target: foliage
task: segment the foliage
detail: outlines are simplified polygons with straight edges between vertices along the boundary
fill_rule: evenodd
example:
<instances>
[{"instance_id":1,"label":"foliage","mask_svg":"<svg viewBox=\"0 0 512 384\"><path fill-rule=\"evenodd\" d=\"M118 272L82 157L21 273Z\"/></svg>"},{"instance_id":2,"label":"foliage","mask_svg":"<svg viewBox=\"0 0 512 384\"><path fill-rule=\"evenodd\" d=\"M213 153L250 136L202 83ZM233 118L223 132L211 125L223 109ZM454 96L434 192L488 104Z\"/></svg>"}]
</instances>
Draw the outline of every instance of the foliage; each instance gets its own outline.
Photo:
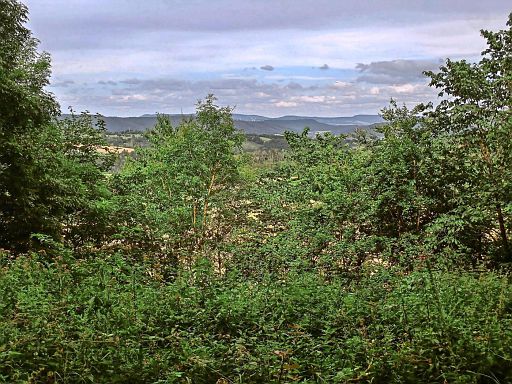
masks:
<instances>
[{"instance_id":1,"label":"foliage","mask_svg":"<svg viewBox=\"0 0 512 384\"><path fill-rule=\"evenodd\" d=\"M48 122L50 117L57 114L57 105L51 94L43 89L49 83L50 67L50 61L48 53L37 53L38 42L24 25L28 18L28 11L26 6L14 0L3 0L0 6L0 64L0 131L3 142L9 144L15 135L25 133L31 129L35 129ZM10 159L2 157L2 163Z\"/></svg>"},{"instance_id":2,"label":"foliage","mask_svg":"<svg viewBox=\"0 0 512 384\"><path fill-rule=\"evenodd\" d=\"M56 115L58 107L52 95L43 89L48 83L50 63L48 54L37 52L37 40L33 38L30 31L23 25L27 20L27 7L13 0L5 0L0 3L0 198L0 247L25 247L31 232L42 231L51 231L52 223L46 223L43 218L48 215L52 209L44 192L49 182L44 174L45 158L36 151L45 146L41 138L49 133L47 126L52 117Z\"/></svg>"},{"instance_id":3,"label":"foliage","mask_svg":"<svg viewBox=\"0 0 512 384\"><path fill-rule=\"evenodd\" d=\"M499 233L502 254L505 260L512 261L512 249L508 239L512 226L510 212L512 189L512 112L512 90L510 86L512 79L512 13L507 24L509 29L496 32L482 31L482 35L487 41L487 48L482 54L482 59L477 63L469 63L464 60L458 61L447 60L446 65L442 66L439 73L427 73L431 78L431 85L440 89L440 96L450 96L440 102L431 116L436 122L438 131L451 134L451 155L466 172L467 182L462 185L461 196L465 203L457 208L456 216L472 222L472 232L479 232L480 238L494 237L494 232Z\"/></svg>"},{"instance_id":4,"label":"foliage","mask_svg":"<svg viewBox=\"0 0 512 384\"><path fill-rule=\"evenodd\" d=\"M56 240L62 240L63 231L71 244L83 243L99 235L91 233L102 229L98 222L102 207L102 201L108 194L102 173L110 169L111 161L98 154L97 147L104 144L103 136L104 126L95 127L91 118L85 114L57 121L58 106L53 97L43 88L49 83L50 61L48 54L36 52L38 42L24 25L27 20L28 9L17 1L7 0L0 3L0 200L0 247L17 251L25 250L31 246L31 236L37 233L49 236Z\"/></svg>"},{"instance_id":5,"label":"foliage","mask_svg":"<svg viewBox=\"0 0 512 384\"><path fill-rule=\"evenodd\" d=\"M118 200L121 233L120 237L129 242L133 241L144 251L144 243L156 254L164 252L163 257L172 261L183 257L189 264L194 258L194 253L214 248L219 236L225 236L223 225L230 214L228 206L233 197L233 189L238 178L239 154L243 137L234 127L230 107L216 107L214 98L211 94L205 100L198 103L195 119L185 120L177 127L173 127L169 119L160 115L154 129L148 132L150 146L138 149L134 160L127 163L126 167L115 177L114 186Z\"/></svg>"},{"instance_id":6,"label":"foliage","mask_svg":"<svg viewBox=\"0 0 512 384\"><path fill-rule=\"evenodd\" d=\"M111 192L108 187L108 180L107 176L115 161L115 156L106 144L104 123L100 116L93 117L86 111L77 116L71 109L71 115L57 122L59 149L54 148L52 157L53 161L60 161L59 176L59 182L66 188L62 195L64 212L60 219L63 224L63 233L64 239L69 246L78 247L90 244L100 244L108 238L111 230L110 225L113 208L111 201Z\"/></svg>"},{"instance_id":7,"label":"foliage","mask_svg":"<svg viewBox=\"0 0 512 384\"><path fill-rule=\"evenodd\" d=\"M262 383L320 382L417 383L484 383L509 382L512 375L512 290L506 262L511 260L509 240L512 223L512 183L511 90L512 14L506 31L482 32L489 45L479 64L448 60L438 73L429 73L432 84L446 97L435 108L430 103L409 109L394 102L382 111L387 123L375 135L358 132L352 137L286 133L288 147L283 161L254 165L244 159L241 133L234 128L230 107L218 107L212 94L197 104L197 114L175 126L163 115L147 136L148 146L136 150L132 158L112 169L114 158L106 146L103 120L85 113L57 120L57 104L44 89L49 79L49 56L37 53L37 42L26 27L27 8L13 0L0 2L0 249L0 313L0 383L123 383L127 382Z\"/></svg>"},{"instance_id":8,"label":"foliage","mask_svg":"<svg viewBox=\"0 0 512 384\"><path fill-rule=\"evenodd\" d=\"M417 272L407 275L384 269L365 275L358 283L340 279L327 281L314 273L290 274L284 279L242 280L236 274L222 278L214 273L209 263L199 263L190 272L179 275L173 283L162 284L150 278L143 268L116 256L80 262L60 259L49 265L36 256L20 258L3 268L0 277L0 288L4 293L0 308L0 380L7 382L75 383L158 382L230 383L353 382L425 382L434 383L455 382L468 383L505 382L512 376L512 290L507 278L496 274Z\"/></svg>"}]
</instances>

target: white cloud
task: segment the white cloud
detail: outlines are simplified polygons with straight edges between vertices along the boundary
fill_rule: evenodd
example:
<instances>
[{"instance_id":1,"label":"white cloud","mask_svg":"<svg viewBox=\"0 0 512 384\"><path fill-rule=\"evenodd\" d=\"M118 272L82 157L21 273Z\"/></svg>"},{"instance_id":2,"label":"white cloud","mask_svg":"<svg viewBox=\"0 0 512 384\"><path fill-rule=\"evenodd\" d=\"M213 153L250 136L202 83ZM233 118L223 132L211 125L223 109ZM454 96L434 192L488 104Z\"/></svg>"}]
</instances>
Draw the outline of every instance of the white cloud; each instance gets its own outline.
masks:
<instances>
[{"instance_id":1,"label":"white cloud","mask_svg":"<svg viewBox=\"0 0 512 384\"><path fill-rule=\"evenodd\" d=\"M296 96L291 98L291 100L300 102L305 103L327 103L332 102L336 100L335 96L318 95L314 95L312 96Z\"/></svg>"},{"instance_id":2,"label":"white cloud","mask_svg":"<svg viewBox=\"0 0 512 384\"><path fill-rule=\"evenodd\" d=\"M297 107L298 105L298 103L294 102L284 101L281 101L274 103L274 106L278 108L282 108Z\"/></svg>"},{"instance_id":3,"label":"white cloud","mask_svg":"<svg viewBox=\"0 0 512 384\"><path fill-rule=\"evenodd\" d=\"M331 85L331 89L332 88L340 90L348 88L351 86L351 83L345 81L341 81L337 80L336 82Z\"/></svg>"},{"instance_id":4,"label":"white cloud","mask_svg":"<svg viewBox=\"0 0 512 384\"><path fill-rule=\"evenodd\" d=\"M403 85L391 86L390 85L390 89L395 92L400 94L404 93L411 94L415 92L419 87L425 87L421 85L407 84L401 84Z\"/></svg>"},{"instance_id":5,"label":"white cloud","mask_svg":"<svg viewBox=\"0 0 512 384\"><path fill-rule=\"evenodd\" d=\"M372 87L369 91L370 94L372 95L376 95L380 94L380 88L378 87Z\"/></svg>"}]
</instances>

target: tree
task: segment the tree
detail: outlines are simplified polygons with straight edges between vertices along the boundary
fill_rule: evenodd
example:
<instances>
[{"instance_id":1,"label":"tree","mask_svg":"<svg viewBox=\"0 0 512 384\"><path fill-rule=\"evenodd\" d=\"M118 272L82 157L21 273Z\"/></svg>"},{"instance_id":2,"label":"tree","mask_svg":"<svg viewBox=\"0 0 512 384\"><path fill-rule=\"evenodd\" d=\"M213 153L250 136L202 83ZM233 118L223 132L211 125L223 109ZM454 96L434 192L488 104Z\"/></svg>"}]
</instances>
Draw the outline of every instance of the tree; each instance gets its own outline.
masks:
<instances>
[{"instance_id":1,"label":"tree","mask_svg":"<svg viewBox=\"0 0 512 384\"><path fill-rule=\"evenodd\" d=\"M114 164L115 154L110 152L105 139L106 127L100 115L92 116L87 111L76 116L71 109L71 115L55 122L56 130L55 142L59 144L53 149L52 161L58 164L59 175L54 175L62 187L59 197L53 200L60 203L61 209L57 218L62 225L61 230L66 244L76 248L89 243L100 244L112 230L110 224L113 207L111 203L111 192L109 188L107 176Z\"/></svg>"},{"instance_id":2,"label":"tree","mask_svg":"<svg viewBox=\"0 0 512 384\"><path fill-rule=\"evenodd\" d=\"M231 114L232 109L228 107L217 107L213 95L209 95L205 100L198 103L195 118L182 121L178 126L174 127L166 116L160 115L156 125L147 135L151 146L147 148L139 148L136 153L135 160L128 163L114 181L114 189L117 196L119 210L121 237L133 242L142 250L150 250L153 254L174 261L183 256L190 261L194 253L203 251L207 246L216 247L217 243L213 239L222 227L222 223L229 211L226 207L226 202L234 195L230 189L235 187L240 163L239 157L243 136L235 129Z\"/></svg>"},{"instance_id":3,"label":"tree","mask_svg":"<svg viewBox=\"0 0 512 384\"><path fill-rule=\"evenodd\" d=\"M110 158L99 153L98 146L105 145L104 128L100 120L94 121L87 113L57 121L59 107L52 94L44 89L49 84L50 60L48 53L37 53L38 42L24 25L28 18L28 10L24 5L14 0L0 0L0 247L16 251L23 251L29 248L32 234L41 234L60 241L68 240L75 246L99 237L100 222L105 222L104 216L105 198L109 196L103 172L109 169L112 163Z\"/></svg>"},{"instance_id":4,"label":"tree","mask_svg":"<svg viewBox=\"0 0 512 384\"><path fill-rule=\"evenodd\" d=\"M51 94L43 89L49 83L50 63L48 54L36 52L38 42L24 25L28 17L27 7L14 0L1 0L0 5L0 248L26 248L30 234L34 232L54 232L54 224L46 218L52 215L50 205L52 180L46 177L48 171L43 167L50 165L41 150L45 151L46 143L42 141L48 138L50 121L58 114L58 106Z\"/></svg>"},{"instance_id":5,"label":"tree","mask_svg":"<svg viewBox=\"0 0 512 384\"><path fill-rule=\"evenodd\" d=\"M453 143L452 150L463 165L469 168L468 179L461 187L466 203L459 211L462 216L483 228L480 237L488 239L493 239L497 230L505 260L512 261L512 250L509 242L512 214L512 33L512 12L507 23L508 29L496 32L488 31L480 31L487 42L487 49L482 52L482 59L477 63L469 63L464 60L458 61L448 60L439 73L427 72L431 79L430 85L440 89L439 96L446 96L430 116L436 121L439 132L450 135Z\"/></svg>"},{"instance_id":6,"label":"tree","mask_svg":"<svg viewBox=\"0 0 512 384\"><path fill-rule=\"evenodd\" d=\"M58 114L58 106L51 94L43 89L49 84L50 68L50 59L48 53L37 53L38 42L24 25L28 18L28 11L26 6L14 0L1 0L0 6L0 132L2 140L9 143L9 138L20 132L24 133L32 129L36 129ZM4 163L9 159L2 158Z\"/></svg>"}]
</instances>

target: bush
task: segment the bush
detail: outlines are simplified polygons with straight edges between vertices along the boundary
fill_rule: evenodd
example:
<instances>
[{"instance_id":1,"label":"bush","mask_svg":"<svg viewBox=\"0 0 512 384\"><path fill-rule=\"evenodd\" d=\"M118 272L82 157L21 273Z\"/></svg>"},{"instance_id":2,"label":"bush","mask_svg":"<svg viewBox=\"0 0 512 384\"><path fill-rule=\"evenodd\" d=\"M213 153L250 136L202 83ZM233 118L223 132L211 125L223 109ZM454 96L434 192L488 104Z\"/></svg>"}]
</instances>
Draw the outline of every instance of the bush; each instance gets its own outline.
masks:
<instances>
[{"instance_id":1,"label":"bush","mask_svg":"<svg viewBox=\"0 0 512 384\"><path fill-rule=\"evenodd\" d=\"M179 274L174 282L166 284L153 281L142 266L129 265L120 257L66 262L60 259L49 265L36 255L4 262L0 276L0 290L4 292L0 307L0 380L4 382L80 383L173 382L212 383L325 382L462 382L503 382L512 377L512 290L506 277L491 273L479 274L422 271L405 275L384 270L372 270L355 283L337 278L328 282L313 273L290 273L280 280L269 274L257 282L250 280L241 281L236 273L221 278L212 273L212 266L206 262L198 264L189 272Z\"/></svg>"}]
</instances>

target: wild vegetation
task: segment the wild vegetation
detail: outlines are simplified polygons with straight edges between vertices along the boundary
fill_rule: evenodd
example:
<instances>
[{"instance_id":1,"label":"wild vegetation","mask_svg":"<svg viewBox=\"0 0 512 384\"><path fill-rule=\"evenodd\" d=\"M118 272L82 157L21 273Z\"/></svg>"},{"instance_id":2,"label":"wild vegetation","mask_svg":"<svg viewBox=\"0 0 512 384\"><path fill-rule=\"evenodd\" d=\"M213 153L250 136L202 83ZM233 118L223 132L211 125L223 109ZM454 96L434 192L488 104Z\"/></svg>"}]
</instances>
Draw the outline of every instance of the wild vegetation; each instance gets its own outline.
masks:
<instances>
[{"instance_id":1,"label":"wild vegetation","mask_svg":"<svg viewBox=\"0 0 512 384\"><path fill-rule=\"evenodd\" d=\"M163 115L145 137L149 145L138 148L116 173L111 171L115 155L99 149L107 146L102 122L86 113L58 120L58 104L45 89L49 76L49 56L37 52L37 42L25 26L28 9L15 0L0 1L0 382L11 383L419 383L512 383L512 288L509 276L512 248L512 13L504 31L482 31L488 47L478 63L448 60L438 73L427 73L442 97L435 107L431 102L409 109L393 101L382 113L387 121L378 139L360 131L348 142L344 136L287 133L285 158L271 164L256 164L242 150L244 136L234 128L230 107L218 107L212 94L198 103L196 116L176 126Z\"/></svg>"}]
</instances>

